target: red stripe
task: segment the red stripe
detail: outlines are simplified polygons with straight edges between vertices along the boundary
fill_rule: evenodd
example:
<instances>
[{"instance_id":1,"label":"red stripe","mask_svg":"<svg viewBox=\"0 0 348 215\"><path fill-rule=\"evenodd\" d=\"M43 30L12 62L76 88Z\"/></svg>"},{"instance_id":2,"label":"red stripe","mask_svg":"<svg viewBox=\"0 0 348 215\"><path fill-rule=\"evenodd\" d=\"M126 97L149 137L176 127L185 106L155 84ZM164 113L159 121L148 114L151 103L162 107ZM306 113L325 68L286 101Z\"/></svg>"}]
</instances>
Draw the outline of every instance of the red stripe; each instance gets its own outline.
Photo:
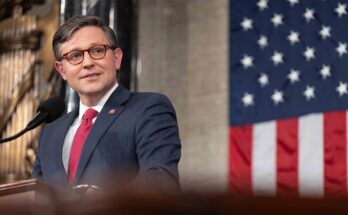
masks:
<instances>
[{"instance_id":1,"label":"red stripe","mask_svg":"<svg viewBox=\"0 0 348 215\"><path fill-rule=\"evenodd\" d=\"M229 165L229 190L237 194L244 195L252 195L251 164L252 158L251 154L252 146L252 125L247 125L245 126L231 127L230 130Z\"/></svg>"},{"instance_id":2,"label":"red stripe","mask_svg":"<svg viewBox=\"0 0 348 215\"><path fill-rule=\"evenodd\" d=\"M299 195L298 188L298 128L298 118L293 119L277 120L277 196L296 197Z\"/></svg>"},{"instance_id":3,"label":"red stripe","mask_svg":"<svg viewBox=\"0 0 348 215\"><path fill-rule=\"evenodd\" d=\"M325 197L338 197L346 195L347 174L346 155L346 116L345 112L332 112L330 113L325 113L324 116L324 193Z\"/></svg>"}]
</instances>

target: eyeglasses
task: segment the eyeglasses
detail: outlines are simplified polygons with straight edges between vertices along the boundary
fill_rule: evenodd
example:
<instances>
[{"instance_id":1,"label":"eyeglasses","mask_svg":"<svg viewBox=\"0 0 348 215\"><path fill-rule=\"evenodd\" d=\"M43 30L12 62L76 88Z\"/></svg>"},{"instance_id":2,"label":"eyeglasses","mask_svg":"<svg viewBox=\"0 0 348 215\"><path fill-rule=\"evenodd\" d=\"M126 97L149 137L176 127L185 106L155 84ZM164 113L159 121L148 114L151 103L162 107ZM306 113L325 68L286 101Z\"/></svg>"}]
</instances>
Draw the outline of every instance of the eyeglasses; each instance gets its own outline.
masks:
<instances>
[{"instance_id":1,"label":"eyeglasses","mask_svg":"<svg viewBox=\"0 0 348 215\"><path fill-rule=\"evenodd\" d=\"M106 55L106 51L109 49L116 49L108 45L96 45L89 48L90 49L80 50L74 50L67 53L63 55L62 56L59 60L61 60L65 59L70 63L74 65L80 64L84 59L84 52L86 52L87 51L92 59L97 60L101 59Z\"/></svg>"}]
</instances>

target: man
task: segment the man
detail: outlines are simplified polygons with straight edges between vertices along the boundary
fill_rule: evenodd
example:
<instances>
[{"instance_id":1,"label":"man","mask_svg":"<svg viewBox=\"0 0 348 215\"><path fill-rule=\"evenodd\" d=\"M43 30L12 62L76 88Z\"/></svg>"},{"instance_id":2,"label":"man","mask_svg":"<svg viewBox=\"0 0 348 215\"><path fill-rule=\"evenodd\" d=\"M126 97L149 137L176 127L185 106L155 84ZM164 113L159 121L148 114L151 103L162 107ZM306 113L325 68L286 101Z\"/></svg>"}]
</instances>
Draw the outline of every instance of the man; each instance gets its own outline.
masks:
<instances>
[{"instance_id":1,"label":"man","mask_svg":"<svg viewBox=\"0 0 348 215\"><path fill-rule=\"evenodd\" d=\"M124 188L129 187L142 190L148 186L157 190L168 192L174 192L179 189L178 174L178 165L181 147L174 108L170 102L165 96L155 93L131 93L117 82L117 78L122 58L122 52L118 45L115 33L97 17L89 16L76 16L65 22L58 30L54 36L52 44L56 59L55 68L64 80L76 91L80 98L80 103L78 108L45 126L40 137L36 160L33 169L32 176L58 188L67 189L72 187L87 186L99 189L112 189L108 186Z\"/></svg>"}]
</instances>

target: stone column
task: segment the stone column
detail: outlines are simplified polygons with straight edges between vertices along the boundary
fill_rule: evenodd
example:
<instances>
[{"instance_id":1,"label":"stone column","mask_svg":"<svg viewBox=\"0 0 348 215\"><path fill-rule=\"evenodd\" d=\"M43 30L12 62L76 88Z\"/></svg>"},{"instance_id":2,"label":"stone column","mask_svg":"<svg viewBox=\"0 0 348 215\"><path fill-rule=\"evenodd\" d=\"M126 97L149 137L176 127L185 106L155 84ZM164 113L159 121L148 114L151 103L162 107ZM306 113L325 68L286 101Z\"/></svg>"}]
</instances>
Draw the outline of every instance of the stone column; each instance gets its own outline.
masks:
<instances>
[{"instance_id":1,"label":"stone column","mask_svg":"<svg viewBox=\"0 0 348 215\"><path fill-rule=\"evenodd\" d=\"M182 159L180 163L181 184L184 190L204 190L227 191L228 149L228 0L146 0L139 2L138 86L139 91L154 91L166 94L172 100L177 112L182 143Z\"/></svg>"}]
</instances>

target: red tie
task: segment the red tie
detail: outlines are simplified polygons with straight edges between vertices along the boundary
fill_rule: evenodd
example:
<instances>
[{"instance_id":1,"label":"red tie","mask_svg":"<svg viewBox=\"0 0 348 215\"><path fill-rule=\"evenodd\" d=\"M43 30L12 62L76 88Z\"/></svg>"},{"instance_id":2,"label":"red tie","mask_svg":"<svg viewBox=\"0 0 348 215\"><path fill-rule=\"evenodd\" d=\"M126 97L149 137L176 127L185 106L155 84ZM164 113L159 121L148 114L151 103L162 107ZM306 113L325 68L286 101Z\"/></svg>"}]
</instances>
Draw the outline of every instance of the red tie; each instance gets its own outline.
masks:
<instances>
[{"instance_id":1,"label":"red tie","mask_svg":"<svg viewBox=\"0 0 348 215\"><path fill-rule=\"evenodd\" d=\"M83 116L82 121L80 125L75 134L72 145L70 154L68 172L69 180L71 184L73 184L75 177L80 157L83 147L85 141L93 124L93 119L98 113L97 111L91 108L88 108Z\"/></svg>"}]
</instances>

